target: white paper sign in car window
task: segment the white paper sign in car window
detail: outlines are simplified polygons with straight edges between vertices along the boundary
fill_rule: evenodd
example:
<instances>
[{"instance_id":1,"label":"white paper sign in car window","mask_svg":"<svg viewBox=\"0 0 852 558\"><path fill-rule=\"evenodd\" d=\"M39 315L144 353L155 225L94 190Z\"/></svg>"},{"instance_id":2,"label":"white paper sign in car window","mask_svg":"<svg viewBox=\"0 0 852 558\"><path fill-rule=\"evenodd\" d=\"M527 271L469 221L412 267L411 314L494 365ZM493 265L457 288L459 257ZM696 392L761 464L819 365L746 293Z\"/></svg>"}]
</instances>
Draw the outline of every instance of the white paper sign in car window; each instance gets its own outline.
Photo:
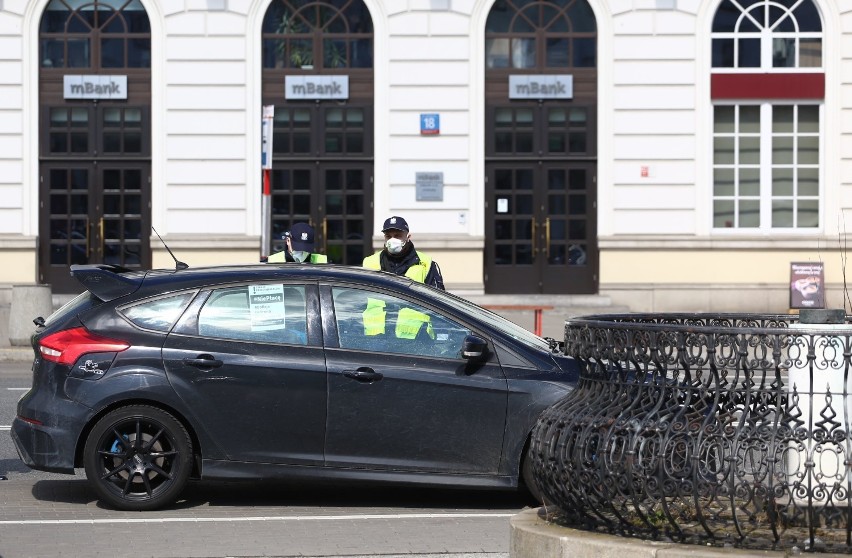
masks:
<instances>
[{"instance_id":1,"label":"white paper sign in car window","mask_svg":"<svg viewBox=\"0 0 852 558\"><path fill-rule=\"evenodd\" d=\"M283 285L249 285L249 300L252 331L280 330L285 328L285 311Z\"/></svg>"}]
</instances>

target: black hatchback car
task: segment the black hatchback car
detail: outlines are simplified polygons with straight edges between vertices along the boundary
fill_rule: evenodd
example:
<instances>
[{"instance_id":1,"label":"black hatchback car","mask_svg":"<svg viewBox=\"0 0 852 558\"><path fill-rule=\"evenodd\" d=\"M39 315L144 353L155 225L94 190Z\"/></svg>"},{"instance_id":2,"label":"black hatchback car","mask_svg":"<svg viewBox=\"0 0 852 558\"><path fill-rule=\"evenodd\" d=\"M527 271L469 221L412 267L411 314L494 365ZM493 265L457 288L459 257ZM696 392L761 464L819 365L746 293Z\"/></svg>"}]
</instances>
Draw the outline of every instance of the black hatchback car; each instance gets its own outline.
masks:
<instances>
[{"instance_id":1,"label":"black hatchback car","mask_svg":"<svg viewBox=\"0 0 852 558\"><path fill-rule=\"evenodd\" d=\"M488 488L532 486L526 453L531 430L541 412L570 391L578 379L576 364L549 343L501 317L463 299L401 277L359 268L329 265L257 265L134 272L106 265L72 266L72 274L87 289L41 324L31 340L35 353L32 387L19 401L11 435L22 460L32 469L73 474L81 466L101 500L119 509L136 510L156 509L177 500L188 479L327 479Z\"/></svg>"}]
</instances>

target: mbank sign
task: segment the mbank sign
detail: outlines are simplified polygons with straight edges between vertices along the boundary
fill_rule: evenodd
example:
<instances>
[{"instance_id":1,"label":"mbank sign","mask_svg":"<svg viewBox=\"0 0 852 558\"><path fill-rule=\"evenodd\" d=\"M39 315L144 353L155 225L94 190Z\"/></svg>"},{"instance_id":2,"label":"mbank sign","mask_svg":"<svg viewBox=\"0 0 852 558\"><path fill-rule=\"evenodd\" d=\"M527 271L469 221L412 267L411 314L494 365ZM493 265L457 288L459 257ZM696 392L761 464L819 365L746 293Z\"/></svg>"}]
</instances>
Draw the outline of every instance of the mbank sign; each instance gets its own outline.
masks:
<instances>
[{"instance_id":1,"label":"mbank sign","mask_svg":"<svg viewBox=\"0 0 852 558\"><path fill-rule=\"evenodd\" d=\"M91 75L67 75L63 77L64 93L64 99L127 99L127 76Z\"/></svg>"},{"instance_id":2,"label":"mbank sign","mask_svg":"<svg viewBox=\"0 0 852 558\"><path fill-rule=\"evenodd\" d=\"M573 75L509 75L509 99L573 99Z\"/></svg>"},{"instance_id":3,"label":"mbank sign","mask_svg":"<svg viewBox=\"0 0 852 558\"><path fill-rule=\"evenodd\" d=\"M285 98L289 100L299 100L332 99L344 100L349 98L349 81L348 76L328 76L312 75L310 76L285 76Z\"/></svg>"}]
</instances>

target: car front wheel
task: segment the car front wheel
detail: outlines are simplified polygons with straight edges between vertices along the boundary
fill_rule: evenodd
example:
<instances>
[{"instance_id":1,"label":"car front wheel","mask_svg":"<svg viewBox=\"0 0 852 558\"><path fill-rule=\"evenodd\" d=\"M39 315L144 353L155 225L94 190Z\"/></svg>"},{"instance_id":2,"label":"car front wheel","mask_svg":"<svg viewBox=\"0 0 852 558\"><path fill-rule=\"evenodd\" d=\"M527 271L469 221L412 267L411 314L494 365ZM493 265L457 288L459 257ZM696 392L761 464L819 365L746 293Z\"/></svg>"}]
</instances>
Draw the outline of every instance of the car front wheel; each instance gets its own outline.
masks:
<instances>
[{"instance_id":1,"label":"car front wheel","mask_svg":"<svg viewBox=\"0 0 852 558\"><path fill-rule=\"evenodd\" d=\"M190 438L184 426L170 414L160 409L141 405L133 405L114 410L99 420L89 434L84 449L84 463L87 478L103 501L119 509L136 511L156 509L174 501L182 491L189 476L192 458L192 446Z\"/></svg>"}]
</instances>

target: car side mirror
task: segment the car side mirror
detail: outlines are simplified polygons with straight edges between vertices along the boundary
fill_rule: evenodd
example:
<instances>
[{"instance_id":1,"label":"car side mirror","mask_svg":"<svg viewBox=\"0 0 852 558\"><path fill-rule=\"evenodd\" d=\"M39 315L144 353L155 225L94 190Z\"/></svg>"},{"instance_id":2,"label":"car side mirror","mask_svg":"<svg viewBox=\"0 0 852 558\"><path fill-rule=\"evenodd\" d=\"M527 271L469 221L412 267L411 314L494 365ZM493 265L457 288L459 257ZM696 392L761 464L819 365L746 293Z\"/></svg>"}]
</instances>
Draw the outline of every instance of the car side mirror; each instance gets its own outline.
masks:
<instances>
[{"instance_id":1,"label":"car side mirror","mask_svg":"<svg viewBox=\"0 0 852 558\"><path fill-rule=\"evenodd\" d=\"M462 357L468 360L477 361L483 359L487 349L487 342L483 339L474 335L467 335L464 340L462 350Z\"/></svg>"}]
</instances>

